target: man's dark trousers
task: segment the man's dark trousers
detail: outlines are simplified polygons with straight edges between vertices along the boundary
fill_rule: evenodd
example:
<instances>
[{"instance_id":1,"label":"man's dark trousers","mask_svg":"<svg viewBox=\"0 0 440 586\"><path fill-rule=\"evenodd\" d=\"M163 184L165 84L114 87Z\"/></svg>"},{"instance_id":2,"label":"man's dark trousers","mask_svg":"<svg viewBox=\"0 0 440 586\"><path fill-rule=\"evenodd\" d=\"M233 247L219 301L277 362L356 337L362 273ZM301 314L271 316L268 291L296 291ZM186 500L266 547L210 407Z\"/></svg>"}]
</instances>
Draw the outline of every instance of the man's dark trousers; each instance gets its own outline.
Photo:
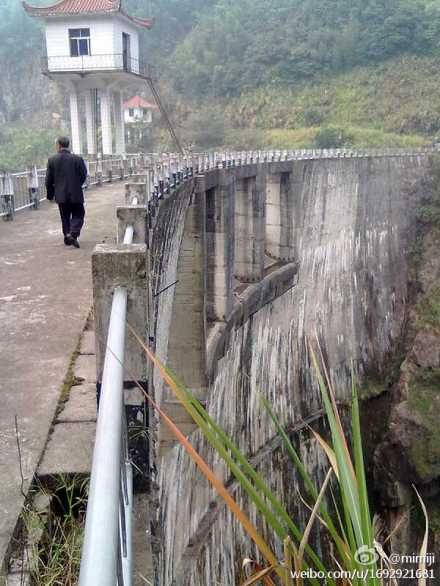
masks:
<instances>
[{"instance_id":1,"label":"man's dark trousers","mask_svg":"<svg viewBox=\"0 0 440 586\"><path fill-rule=\"evenodd\" d=\"M84 205L83 185L87 177L87 169L83 159L80 157L71 153L66 149L61 149L58 154L49 159L46 174L46 181L47 197L50 201L54 199L59 206L63 232L65 239L69 234L76 241L80 234L81 229L84 223L85 212ZM76 244L65 240L65 244Z\"/></svg>"},{"instance_id":2,"label":"man's dark trousers","mask_svg":"<svg viewBox=\"0 0 440 586\"><path fill-rule=\"evenodd\" d=\"M84 223L85 214L84 203L73 203L68 202L64 203L58 203L62 225L62 229L64 236L71 235L74 239L78 238Z\"/></svg>"}]
</instances>

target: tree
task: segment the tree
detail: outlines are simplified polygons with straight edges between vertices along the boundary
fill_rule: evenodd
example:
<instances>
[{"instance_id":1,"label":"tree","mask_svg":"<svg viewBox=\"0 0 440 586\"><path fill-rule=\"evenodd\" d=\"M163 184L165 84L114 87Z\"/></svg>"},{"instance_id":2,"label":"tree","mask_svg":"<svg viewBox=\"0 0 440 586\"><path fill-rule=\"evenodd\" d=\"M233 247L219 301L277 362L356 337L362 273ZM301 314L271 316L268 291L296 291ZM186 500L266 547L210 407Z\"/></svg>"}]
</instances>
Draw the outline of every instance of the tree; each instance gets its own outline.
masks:
<instances>
[{"instance_id":1,"label":"tree","mask_svg":"<svg viewBox=\"0 0 440 586\"><path fill-rule=\"evenodd\" d=\"M348 146L352 143L352 138L343 128L328 126L320 129L317 133L315 139L315 146L322 149L337 148Z\"/></svg>"},{"instance_id":2,"label":"tree","mask_svg":"<svg viewBox=\"0 0 440 586\"><path fill-rule=\"evenodd\" d=\"M239 94L243 89L281 81L293 84L303 83L357 66L381 61L402 53L425 53L437 46L439 27L429 23L429 14L434 8L419 3L403 0L273 0L218 0L214 8L200 13L197 26L189 32L182 43L178 43L169 63L179 90L189 97L205 98L214 92L216 96L230 96ZM439 23L440 19L437 14L435 22Z\"/></svg>"}]
</instances>

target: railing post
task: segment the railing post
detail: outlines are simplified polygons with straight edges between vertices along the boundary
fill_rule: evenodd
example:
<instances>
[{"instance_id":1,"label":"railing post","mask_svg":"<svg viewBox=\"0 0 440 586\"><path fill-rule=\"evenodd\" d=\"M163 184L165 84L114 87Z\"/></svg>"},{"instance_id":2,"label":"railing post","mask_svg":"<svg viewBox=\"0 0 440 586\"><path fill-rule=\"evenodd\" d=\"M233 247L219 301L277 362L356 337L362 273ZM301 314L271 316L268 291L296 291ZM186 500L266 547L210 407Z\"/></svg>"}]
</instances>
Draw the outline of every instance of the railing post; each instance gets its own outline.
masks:
<instances>
[{"instance_id":1,"label":"railing post","mask_svg":"<svg viewBox=\"0 0 440 586\"><path fill-rule=\"evenodd\" d=\"M144 243L139 244L99 245L95 248L92 258L95 322L97 373L97 389L99 398L103 382L102 375L106 350L106 335L115 286L127 290L128 299L127 322L138 334L144 343L148 343L149 287L149 254ZM127 331L125 368L124 375L125 400L129 430L129 449L133 456L138 471L143 471L142 475L136 474L136 483L141 486L147 485L146 472L148 468L148 442L146 434L147 416L147 409L144 396L138 387L138 383L146 389L149 370L148 363L143 349L131 333Z\"/></svg>"},{"instance_id":2,"label":"railing post","mask_svg":"<svg viewBox=\"0 0 440 586\"><path fill-rule=\"evenodd\" d=\"M27 179L27 183L30 203L31 203L33 208L36 209L39 207L39 187L38 174L36 166L34 166L28 170Z\"/></svg>"},{"instance_id":3,"label":"railing post","mask_svg":"<svg viewBox=\"0 0 440 586\"><path fill-rule=\"evenodd\" d=\"M129 161L126 156L122 159L123 173L125 179L129 174Z\"/></svg>"},{"instance_id":4,"label":"railing post","mask_svg":"<svg viewBox=\"0 0 440 586\"><path fill-rule=\"evenodd\" d=\"M145 205L128 205L126 206L121 206L117 208L118 228L118 243L122 243L123 241L126 228L130 225L134 227L133 243L138 244L143 244L147 243L148 225L147 209Z\"/></svg>"},{"instance_id":5,"label":"railing post","mask_svg":"<svg viewBox=\"0 0 440 586\"><path fill-rule=\"evenodd\" d=\"M96 163L96 182L98 186L102 185L103 179L103 166L102 159L100 154L98 154L98 157Z\"/></svg>"},{"instance_id":6,"label":"railing post","mask_svg":"<svg viewBox=\"0 0 440 586\"><path fill-rule=\"evenodd\" d=\"M128 291L129 309L127 320L143 340L147 340L147 302L148 266L149 262L146 244L118 245L101 244L96 246L92 259L93 288L94 300L96 343L97 377L99 383L102 379L102 375L106 346L106 339L113 293L115 286L126 287ZM126 368L125 372L129 380L146 381L146 362L144 352L132 335L128 333L127 338Z\"/></svg>"},{"instance_id":7,"label":"railing post","mask_svg":"<svg viewBox=\"0 0 440 586\"><path fill-rule=\"evenodd\" d=\"M0 176L0 198L3 198L3 203L1 211L7 220L13 220L15 208L14 187L12 176L8 173L3 174L5 175Z\"/></svg>"},{"instance_id":8,"label":"railing post","mask_svg":"<svg viewBox=\"0 0 440 586\"><path fill-rule=\"evenodd\" d=\"M133 196L137 198L137 205L146 206L148 203L148 191L147 193L148 185L146 182L130 182L125 184L125 200L127 205L130 205L133 200Z\"/></svg>"},{"instance_id":9,"label":"railing post","mask_svg":"<svg viewBox=\"0 0 440 586\"><path fill-rule=\"evenodd\" d=\"M98 245L92 256L92 269L95 317L95 330L98 385L102 383L85 530L84 543L81 562L80 581L81 586L93 586L97 584L116 585L121 538L131 540L127 532L122 537L120 525L123 515L121 511L121 482L125 476L126 455L123 451L124 442L123 387L126 380L147 381L146 361L138 344L131 335L126 334L126 321L132 326L143 340L148 340L147 326L148 306L147 284L149 263L146 246L137 244L120 246ZM125 491L125 502L129 504L130 489ZM125 541L126 560L130 549Z\"/></svg>"}]
</instances>

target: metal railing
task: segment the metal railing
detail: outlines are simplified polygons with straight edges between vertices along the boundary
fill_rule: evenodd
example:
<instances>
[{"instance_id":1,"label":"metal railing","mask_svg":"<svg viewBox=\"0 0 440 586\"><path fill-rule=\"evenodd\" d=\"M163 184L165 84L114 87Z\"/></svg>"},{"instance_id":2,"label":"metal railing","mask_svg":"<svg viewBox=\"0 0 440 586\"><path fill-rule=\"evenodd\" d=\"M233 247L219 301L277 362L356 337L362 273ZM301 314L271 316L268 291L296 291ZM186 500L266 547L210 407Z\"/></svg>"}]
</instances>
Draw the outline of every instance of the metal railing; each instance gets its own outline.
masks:
<instances>
[{"instance_id":1,"label":"metal railing","mask_svg":"<svg viewBox=\"0 0 440 586\"><path fill-rule=\"evenodd\" d=\"M113 295L103 372L94 450L83 547L82 552L79 585L84 586L111 585L132 586L132 519L133 497L133 471L128 452L128 436L123 397L126 324L128 294L126 287L116 287ZM123 244L133 244L134 226L130 224L126 226ZM131 205L137 205L137 198L132 198Z\"/></svg>"},{"instance_id":2,"label":"metal railing","mask_svg":"<svg viewBox=\"0 0 440 586\"><path fill-rule=\"evenodd\" d=\"M84 55L72 56L68 55L54 56L44 56L42 59L42 69L45 74L56 73L67 73L74 72L83 73L101 71L117 71L126 72L146 78L151 78L154 73L154 68L149 64L134 58L125 53L115 53L111 54Z\"/></svg>"},{"instance_id":3,"label":"metal railing","mask_svg":"<svg viewBox=\"0 0 440 586\"><path fill-rule=\"evenodd\" d=\"M208 172L217 169L245 166L264 163L305 160L315 160L381 157L399 157L406 156L427 155L440 152L440 148L436 146L417 149L374 149L362 150L340 149L319 149L236 151L210 152L189 154L185 156L179 155L169 155L153 158L149 164L151 176L150 180L151 188L150 198L161 198L168 194L183 181L195 174Z\"/></svg>"},{"instance_id":4,"label":"metal railing","mask_svg":"<svg viewBox=\"0 0 440 586\"><path fill-rule=\"evenodd\" d=\"M129 177L148 167L151 171L153 190L151 195L163 195L169 192L172 187L191 169L197 174L214 169L280 161L314 160L377 157L396 157L435 153L439 152L439 146L416 149L320 149L235 151L192 153L185 156L174 154L160 155L152 153L146 154L136 154L86 162L89 174L87 180L87 186L99 185L117 178ZM36 202L45 199L44 179L45 169L0 175L0 217L12 219L14 212L30 207L36 207ZM33 172L38 180L31 188L30 178Z\"/></svg>"},{"instance_id":5,"label":"metal railing","mask_svg":"<svg viewBox=\"0 0 440 586\"><path fill-rule=\"evenodd\" d=\"M119 157L86 161L88 172L87 186L98 185L119 178L128 177L149 166L152 174L152 184L155 188L151 195L164 195L184 177L186 168L198 173L214 169L280 161L309 160L379 157L397 157L436 153L440 150L438 146L415 149L365 149L361 150L343 149L262 150L254 151L233 151L194 153L185 155L169 154L165 155L151 154L136 154ZM36 207L38 201L45 199L44 179L45 168L12 174L0 174L0 217L12 218L15 212L28 207ZM38 182L31 183L30 179L32 174L38 178Z\"/></svg>"},{"instance_id":6,"label":"metal railing","mask_svg":"<svg viewBox=\"0 0 440 586\"><path fill-rule=\"evenodd\" d=\"M15 173L0 173L0 217L12 220L16 212L28 208L38 208L40 202L46 199L45 180L46 169L34 166L26 171ZM88 169L87 187L98 185L117 179L123 179L137 173L139 169L143 168L148 159L148 155L142 154L130 154L123 157L117 157L85 161Z\"/></svg>"}]
</instances>

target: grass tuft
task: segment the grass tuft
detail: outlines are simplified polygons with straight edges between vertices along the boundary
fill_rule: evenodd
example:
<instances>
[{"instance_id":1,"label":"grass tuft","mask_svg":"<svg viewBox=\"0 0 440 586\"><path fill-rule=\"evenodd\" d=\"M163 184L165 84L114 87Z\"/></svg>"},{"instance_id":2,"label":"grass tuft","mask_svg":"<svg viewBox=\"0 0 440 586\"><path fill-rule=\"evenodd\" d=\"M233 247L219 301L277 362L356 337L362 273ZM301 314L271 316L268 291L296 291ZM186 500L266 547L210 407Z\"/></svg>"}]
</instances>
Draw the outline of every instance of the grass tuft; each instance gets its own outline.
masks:
<instances>
[{"instance_id":1,"label":"grass tuft","mask_svg":"<svg viewBox=\"0 0 440 586\"><path fill-rule=\"evenodd\" d=\"M21 517L24 525L24 535L26 540L25 553L33 586L76 586L78 581L84 529L85 515L88 486L88 479L81 476L62 476L56 478L52 488L39 487L38 491L34 496L34 500L29 502L22 513ZM44 495L50 503L48 509L41 510L35 506L36 497Z\"/></svg>"}]
</instances>

